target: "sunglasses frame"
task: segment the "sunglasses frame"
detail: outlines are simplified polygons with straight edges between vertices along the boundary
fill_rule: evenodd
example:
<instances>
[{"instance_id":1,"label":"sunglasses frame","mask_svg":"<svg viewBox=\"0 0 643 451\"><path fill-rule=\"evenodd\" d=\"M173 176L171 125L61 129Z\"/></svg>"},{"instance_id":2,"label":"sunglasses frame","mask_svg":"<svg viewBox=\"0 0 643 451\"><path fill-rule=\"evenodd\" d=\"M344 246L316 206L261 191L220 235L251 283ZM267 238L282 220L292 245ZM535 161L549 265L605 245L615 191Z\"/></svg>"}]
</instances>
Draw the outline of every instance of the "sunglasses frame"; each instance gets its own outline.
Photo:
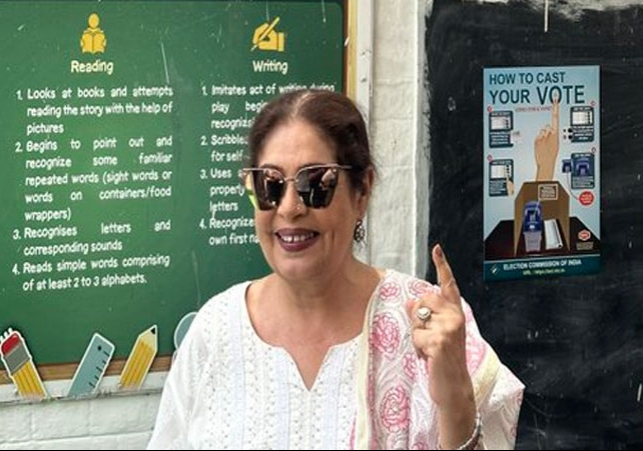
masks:
<instances>
[{"instance_id":1,"label":"sunglasses frame","mask_svg":"<svg viewBox=\"0 0 643 451\"><path fill-rule=\"evenodd\" d=\"M335 163L330 164L318 164L302 167L291 177L286 177L281 170L273 167L253 167L243 168L238 172L242 182L249 194L251 202L256 209L264 211L268 211L278 208L285 194L285 185L289 182L295 183L295 188L301 201L307 208L320 209L328 207L332 201L336 184L331 187L332 192L329 199L324 205L314 206L310 200L306 202L307 197L303 194L308 194L313 192L299 191L297 184L299 175L303 172L318 169L331 169L335 175L340 170L351 170L352 166L346 165L342 165ZM256 190L254 186L254 178L250 176L254 172L263 172L269 170L276 172L280 177L279 183L283 186L281 193L277 201L264 200L260 201L257 197Z\"/></svg>"}]
</instances>

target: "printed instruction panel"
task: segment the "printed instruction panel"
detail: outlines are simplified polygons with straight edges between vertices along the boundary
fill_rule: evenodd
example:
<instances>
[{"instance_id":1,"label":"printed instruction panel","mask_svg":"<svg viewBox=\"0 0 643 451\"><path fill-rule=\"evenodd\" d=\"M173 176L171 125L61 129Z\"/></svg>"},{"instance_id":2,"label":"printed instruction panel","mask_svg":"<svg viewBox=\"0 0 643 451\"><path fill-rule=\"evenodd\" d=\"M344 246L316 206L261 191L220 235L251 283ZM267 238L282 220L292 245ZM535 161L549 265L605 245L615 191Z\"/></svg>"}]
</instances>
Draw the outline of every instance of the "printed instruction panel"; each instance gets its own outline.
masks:
<instances>
[{"instance_id":1,"label":"printed instruction panel","mask_svg":"<svg viewBox=\"0 0 643 451\"><path fill-rule=\"evenodd\" d=\"M496 280L543 276L573 275L597 272L600 266L600 70L597 66L486 68L484 72L484 161L484 280Z\"/></svg>"}]
</instances>

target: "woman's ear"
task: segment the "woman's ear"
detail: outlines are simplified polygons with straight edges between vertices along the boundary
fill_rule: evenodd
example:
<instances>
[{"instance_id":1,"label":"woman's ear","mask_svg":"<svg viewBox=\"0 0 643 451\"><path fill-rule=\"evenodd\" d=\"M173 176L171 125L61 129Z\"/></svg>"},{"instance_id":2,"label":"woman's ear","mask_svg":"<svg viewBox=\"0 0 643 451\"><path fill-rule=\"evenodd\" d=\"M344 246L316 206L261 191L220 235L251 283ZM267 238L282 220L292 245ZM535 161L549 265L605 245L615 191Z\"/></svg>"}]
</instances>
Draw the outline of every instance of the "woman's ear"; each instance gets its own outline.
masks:
<instances>
[{"instance_id":1,"label":"woman's ear","mask_svg":"<svg viewBox=\"0 0 643 451\"><path fill-rule=\"evenodd\" d=\"M358 207L361 214L360 217L364 217L366 213L371 195L374 183L375 175L375 171L373 167L369 166L365 171L363 178L362 183L361 189L358 194Z\"/></svg>"}]
</instances>

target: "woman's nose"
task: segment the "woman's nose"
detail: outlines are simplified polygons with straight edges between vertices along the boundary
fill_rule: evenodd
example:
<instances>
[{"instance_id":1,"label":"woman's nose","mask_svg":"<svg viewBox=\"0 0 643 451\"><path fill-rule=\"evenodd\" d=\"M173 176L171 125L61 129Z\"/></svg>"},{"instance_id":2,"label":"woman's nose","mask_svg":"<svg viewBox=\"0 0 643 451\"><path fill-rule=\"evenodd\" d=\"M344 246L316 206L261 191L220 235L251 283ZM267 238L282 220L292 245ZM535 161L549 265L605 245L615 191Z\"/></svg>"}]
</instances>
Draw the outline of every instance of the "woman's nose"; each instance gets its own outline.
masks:
<instances>
[{"instance_id":1,"label":"woman's nose","mask_svg":"<svg viewBox=\"0 0 643 451\"><path fill-rule=\"evenodd\" d=\"M293 217L303 213L305 206L295 186L294 180L288 180L285 184L284 193L278 208L279 213L285 216Z\"/></svg>"}]
</instances>

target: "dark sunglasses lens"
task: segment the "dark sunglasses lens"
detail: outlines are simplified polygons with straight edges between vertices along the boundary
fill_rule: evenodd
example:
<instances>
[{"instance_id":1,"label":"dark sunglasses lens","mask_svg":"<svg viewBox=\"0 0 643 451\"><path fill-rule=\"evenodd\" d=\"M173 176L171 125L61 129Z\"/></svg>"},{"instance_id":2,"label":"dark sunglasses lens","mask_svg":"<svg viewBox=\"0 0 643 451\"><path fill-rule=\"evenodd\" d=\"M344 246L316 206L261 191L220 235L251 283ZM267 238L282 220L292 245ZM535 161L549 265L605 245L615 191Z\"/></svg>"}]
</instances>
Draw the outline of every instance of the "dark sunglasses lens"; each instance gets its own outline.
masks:
<instances>
[{"instance_id":1,"label":"dark sunglasses lens","mask_svg":"<svg viewBox=\"0 0 643 451\"><path fill-rule=\"evenodd\" d=\"M316 168L310 168L301 170L297 176L296 185L297 183L297 190L305 205L312 208L324 208L328 206L332 199L337 182L337 168L318 167Z\"/></svg>"},{"instance_id":2,"label":"dark sunglasses lens","mask_svg":"<svg viewBox=\"0 0 643 451\"><path fill-rule=\"evenodd\" d=\"M300 170L297 174L295 180L296 189L304 204L308 207L317 209L327 207L331 201L338 182L338 169L334 167L313 167ZM260 210L270 210L278 207L285 190L286 181L279 170L268 168L249 171L253 187L248 186L248 179L244 182L253 205Z\"/></svg>"},{"instance_id":3,"label":"dark sunglasses lens","mask_svg":"<svg viewBox=\"0 0 643 451\"><path fill-rule=\"evenodd\" d=\"M251 203L255 209L260 208L257 199L255 192L255 179L253 173L249 171L243 171L241 175L243 185L245 189Z\"/></svg>"},{"instance_id":4,"label":"dark sunglasses lens","mask_svg":"<svg viewBox=\"0 0 643 451\"><path fill-rule=\"evenodd\" d=\"M259 209L264 210L269 210L278 207L283 192L284 184L283 176L278 171L271 169L262 169L264 170L253 171L253 182L258 205Z\"/></svg>"}]
</instances>

